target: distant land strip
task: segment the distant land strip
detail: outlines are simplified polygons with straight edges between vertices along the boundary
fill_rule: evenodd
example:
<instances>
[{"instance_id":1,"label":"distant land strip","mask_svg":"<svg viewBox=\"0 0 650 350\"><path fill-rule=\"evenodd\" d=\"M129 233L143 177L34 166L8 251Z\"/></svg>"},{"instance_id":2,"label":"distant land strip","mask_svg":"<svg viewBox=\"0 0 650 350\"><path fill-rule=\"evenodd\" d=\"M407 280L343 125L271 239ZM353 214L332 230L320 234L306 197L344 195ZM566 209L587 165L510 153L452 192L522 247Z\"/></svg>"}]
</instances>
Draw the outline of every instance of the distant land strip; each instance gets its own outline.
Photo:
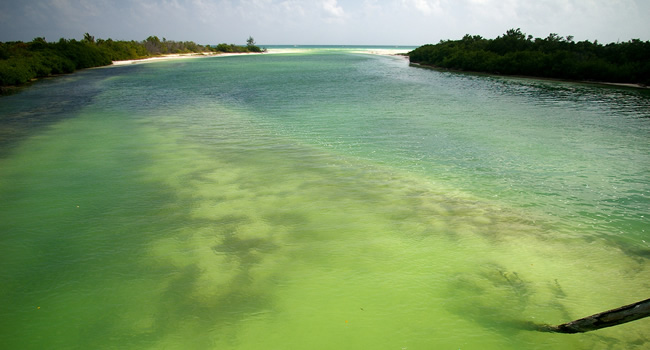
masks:
<instances>
[{"instance_id":1,"label":"distant land strip","mask_svg":"<svg viewBox=\"0 0 650 350\"><path fill-rule=\"evenodd\" d=\"M70 73L80 69L110 65L113 61L142 59L169 54L207 53L228 53L261 52L266 51L256 45L253 38L249 37L245 46L224 43L214 46L200 45L190 41L169 41L164 38L160 40L157 36L150 36L144 41L121 41L96 39L87 32L82 40L68 39L61 38L58 42L48 42L42 37L38 37L27 43L18 41L0 43L0 92L5 93L9 91L11 86L20 86L39 78Z\"/></svg>"},{"instance_id":2,"label":"distant land strip","mask_svg":"<svg viewBox=\"0 0 650 350\"><path fill-rule=\"evenodd\" d=\"M489 73L493 74L525 76L584 81L629 84L647 88L650 84L650 41L635 39L626 42L612 43L605 45L595 42L585 41L575 42L572 36L562 37L553 33L543 39L527 35L519 29L509 29L505 34L493 39L486 39L480 36L467 34L460 40L448 40L433 44L422 45L408 54L411 63L447 69Z\"/></svg>"}]
</instances>

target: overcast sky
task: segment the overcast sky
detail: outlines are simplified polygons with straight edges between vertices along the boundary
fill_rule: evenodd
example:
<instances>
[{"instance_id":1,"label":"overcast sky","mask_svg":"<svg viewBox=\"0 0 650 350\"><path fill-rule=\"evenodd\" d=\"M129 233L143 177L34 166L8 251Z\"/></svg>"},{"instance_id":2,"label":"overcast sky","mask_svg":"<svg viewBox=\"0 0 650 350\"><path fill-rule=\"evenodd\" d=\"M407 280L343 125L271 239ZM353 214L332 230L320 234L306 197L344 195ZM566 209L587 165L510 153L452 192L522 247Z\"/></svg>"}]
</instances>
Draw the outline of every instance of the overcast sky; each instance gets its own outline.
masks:
<instances>
[{"instance_id":1,"label":"overcast sky","mask_svg":"<svg viewBox=\"0 0 650 350\"><path fill-rule=\"evenodd\" d=\"M635 39L650 40L650 0L1 0L0 5L0 41L30 41L36 37L45 37L47 41L57 41L60 37L81 39L86 31L97 38L121 40L142 40L151 35L178 41L194 41L200 44L232 43L243 44L250 35L261 45L286 44L403 45L419 45L438 42L442 39L460 39L465 34L479 35L491 39L511 28L520 28L524 33L544 38L551 32L562 36L573 35L576 41L587 40L605 43Z\"/></svg>"}]
</instances>

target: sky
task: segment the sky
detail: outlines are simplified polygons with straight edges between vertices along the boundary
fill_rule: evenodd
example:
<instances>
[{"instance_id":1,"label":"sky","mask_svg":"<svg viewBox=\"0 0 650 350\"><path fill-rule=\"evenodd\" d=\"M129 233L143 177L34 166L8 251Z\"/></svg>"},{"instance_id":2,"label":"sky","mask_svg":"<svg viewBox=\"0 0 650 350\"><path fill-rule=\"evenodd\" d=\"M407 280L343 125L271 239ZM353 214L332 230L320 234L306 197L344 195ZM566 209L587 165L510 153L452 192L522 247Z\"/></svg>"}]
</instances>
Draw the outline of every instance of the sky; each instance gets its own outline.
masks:
<instances>
[{"instance_id":1,"label":"sky","mask_svg":"<svg viewBox=\"0 0 650 350\"><path fill-rule=\"evenodd\" d=\"M544 38L552 32L564 37L571 35L576 41L595 40L603 44L633 39L650 40L650 0L2 0L0 4L0 41L29 41L39 36L51 42L61 38L82 40L84 33L89 33L96 38L120 40L143 40L152 35L174 41L192 41L203 45L223 43L245 44L249 36L253 37L258 45L401 45L417 46L449 39L456 40L468 34L494 38L511 29L521 28L522 33Z\"/></svg>"}]
</instances>

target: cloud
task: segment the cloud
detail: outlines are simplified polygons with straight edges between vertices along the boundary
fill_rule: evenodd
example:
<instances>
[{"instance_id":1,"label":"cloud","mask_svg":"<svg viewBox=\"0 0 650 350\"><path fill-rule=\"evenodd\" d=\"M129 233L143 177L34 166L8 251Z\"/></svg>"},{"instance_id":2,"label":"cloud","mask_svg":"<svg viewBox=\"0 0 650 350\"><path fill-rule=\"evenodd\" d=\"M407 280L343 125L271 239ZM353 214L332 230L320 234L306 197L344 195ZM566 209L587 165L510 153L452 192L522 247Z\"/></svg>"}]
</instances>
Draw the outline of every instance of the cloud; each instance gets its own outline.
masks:
<instances>
[{"instance_id":1,"label":"cloud","mask_svg":"<svg viewBox=\"0 0 650 350\"><path fill-rule=\"evenodd\" d=\"M625 41L633 38L650 39L650 21L644 18L650 9L650 0L359 0L57 0L0 0L0 41L28 40L44 36L49 41L65 38L80 38L86 31L97 38L112 38L118 40L141 40L152 34L174 40L191 40L201 43L233 42L240 43L252 34L260 43L358 44L371 43L418 44L436 42L442 39L460 39L465 34L480 35L491 39L511 28L517 28L536 37L545 37L550 33L575 36L576 40L597 40L607 43L618 40Z\"/></svg>"},{"instance_id":2,"label":"cloud","mask_svg":"<svg viewBox=\"0 0 650 350\"><path fill-rule=\"evenodd\" d=\"M465 11L475 19L483 21L489 20L492 21L506 21L519 22L519 12L522 7L531 6L537 6L537 4L545 2L542 0L536 1L529 5L522 5L521 1L517 0L502 0L498 1L488 0L468 0Z\"/></svg>"},{"instance_id":3,"label":"cloud","mask_svg":"<svg viewBox=\"0 0 650 350\"><path fill-rule=\"evenodd\" d=\"M403 4L408 7L413 7L424 15L439 14L443 12L443 4L441 4L441 0L402 0Z\"/></svg>"},{"instance_id":4,"label":"cloud","mask_svg":"<svg viewBox=\"0 0 650 350\"><path fill-rule=\"evenodd\" d=\"M338 4L337 0L324 0L322 3L322 7L328 17L336 19L341 19L345 17L345 13L342 7Z\"/></svg>"},{"instance_id":5,"label":"cloud","mask_svg":"<svg viewBox=\"0 0 650 350\"><path fill-rule=\"evenodd\" d=\"M305 10L303 6L302 7L301 2L293 0L290 0L286 1L281 1L279 5L283 12L291 16L304 16L305 14Z\"/></svg>"}]
</instances>

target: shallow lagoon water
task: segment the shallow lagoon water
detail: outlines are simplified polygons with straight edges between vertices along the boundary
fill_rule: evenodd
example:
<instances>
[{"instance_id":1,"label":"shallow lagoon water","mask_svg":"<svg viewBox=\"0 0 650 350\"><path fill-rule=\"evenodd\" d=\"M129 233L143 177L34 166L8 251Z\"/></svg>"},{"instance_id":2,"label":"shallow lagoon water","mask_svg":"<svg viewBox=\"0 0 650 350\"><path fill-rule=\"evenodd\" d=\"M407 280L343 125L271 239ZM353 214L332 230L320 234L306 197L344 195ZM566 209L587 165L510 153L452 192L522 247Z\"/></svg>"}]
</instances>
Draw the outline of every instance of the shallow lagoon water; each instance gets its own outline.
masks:
<instances>
[{"instance_id":1,"label":"shallow lagoon water","mask_svg":"<svg viewBox=\"0 0 650 350\"><path fill-rule=\"evenodd\" d=\"M411 67L403 58L367 55L345 50L312 50L307 53L190 59L90 70L38 83L18 94L0 99L1 154L0 163L0 278L0 340L8 348L265 349L642 349L650 344L647 319L578 336L526 331L525 322L557 324L647 298L650 285L647 221L650 185L650 97L644 91L571 83L446 73Z\"/></svg>"}]
</instances>

